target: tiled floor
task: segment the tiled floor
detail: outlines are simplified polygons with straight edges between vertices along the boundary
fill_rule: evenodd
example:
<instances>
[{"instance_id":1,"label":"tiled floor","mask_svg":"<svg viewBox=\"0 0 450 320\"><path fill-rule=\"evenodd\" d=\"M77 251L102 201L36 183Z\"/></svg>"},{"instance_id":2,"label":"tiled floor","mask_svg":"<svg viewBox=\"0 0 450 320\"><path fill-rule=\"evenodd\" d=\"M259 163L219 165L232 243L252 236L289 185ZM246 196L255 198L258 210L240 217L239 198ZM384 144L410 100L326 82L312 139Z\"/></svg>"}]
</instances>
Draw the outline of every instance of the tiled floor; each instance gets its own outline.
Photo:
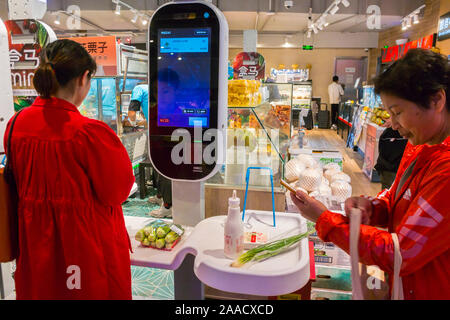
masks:
<instances>
[{"instance_id":1,"label":"tiled floor","mask_svg":"<svg viewBox=\"0 0 450 320\"><path fill-rule=\"evenodd\" d=\"M131 266L132 278L132 291L133 299L139 300L142 299L151 299L174 300L174 278L173 271L161 269L156 269L143 267ZM125 216L130 216L149 217L149 212L159 207L148 203L148 197L141 199L137 197L135 198L130 198L123 206L123 211Z\"/></svg>"}]
</instances>

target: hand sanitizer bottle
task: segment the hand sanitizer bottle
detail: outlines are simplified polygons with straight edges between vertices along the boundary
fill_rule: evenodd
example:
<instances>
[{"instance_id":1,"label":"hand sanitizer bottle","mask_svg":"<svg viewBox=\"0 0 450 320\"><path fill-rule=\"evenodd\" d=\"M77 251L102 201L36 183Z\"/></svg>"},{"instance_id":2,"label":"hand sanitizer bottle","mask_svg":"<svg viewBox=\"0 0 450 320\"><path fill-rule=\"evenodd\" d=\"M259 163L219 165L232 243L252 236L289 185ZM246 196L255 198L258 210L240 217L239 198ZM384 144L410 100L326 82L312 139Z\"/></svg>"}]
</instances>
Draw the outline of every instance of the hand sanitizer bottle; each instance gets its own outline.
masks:
<instances>
[{"instance_id":1,"label":"hand sanitizer bottle","mask_svg":"<svg viewBox=\"0 0 450 320\"><path fill-rule=\"evenodd\" d=\"M227 217L224 228L224 252L226 257L231 259L235 259L241 255L243 251L244 239L244 230L240 212L240 199L236 195L236 190L233 190L233 196L229 200L228 216Z\"/></svg>"}]
</instances>

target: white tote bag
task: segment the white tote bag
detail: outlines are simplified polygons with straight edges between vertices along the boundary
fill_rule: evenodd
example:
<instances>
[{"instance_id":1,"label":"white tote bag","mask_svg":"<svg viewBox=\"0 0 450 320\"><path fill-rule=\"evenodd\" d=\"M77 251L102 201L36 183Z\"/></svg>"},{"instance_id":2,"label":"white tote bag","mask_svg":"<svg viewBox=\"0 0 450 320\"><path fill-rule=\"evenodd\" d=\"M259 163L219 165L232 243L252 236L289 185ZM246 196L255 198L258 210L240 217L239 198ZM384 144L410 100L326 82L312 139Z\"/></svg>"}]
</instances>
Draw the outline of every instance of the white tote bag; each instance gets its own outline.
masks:
<instances>
[{"instance_id":1,"label":"white tote bag","mask_svg":"<svg viewBox=\"0 0 450 320\"><path fill-rule=\"evenodd\" d=\"M352 286L353 300L388 299L388 284L385 282L381 284L381 289L376 294L374 290L370 290L367 285L367 279L371 276L367 274L365 266L363 266L361 274L359 270L359 255L358 248L361 219L361 210L353 207L350 219L350 247L351 269ZM394 246L394 273L392 293L390 299L393 300L404 300L403 291L402 280L399 275L402 262L398 237L396 233L391 233Z\"/></svg>"}]
</instances>

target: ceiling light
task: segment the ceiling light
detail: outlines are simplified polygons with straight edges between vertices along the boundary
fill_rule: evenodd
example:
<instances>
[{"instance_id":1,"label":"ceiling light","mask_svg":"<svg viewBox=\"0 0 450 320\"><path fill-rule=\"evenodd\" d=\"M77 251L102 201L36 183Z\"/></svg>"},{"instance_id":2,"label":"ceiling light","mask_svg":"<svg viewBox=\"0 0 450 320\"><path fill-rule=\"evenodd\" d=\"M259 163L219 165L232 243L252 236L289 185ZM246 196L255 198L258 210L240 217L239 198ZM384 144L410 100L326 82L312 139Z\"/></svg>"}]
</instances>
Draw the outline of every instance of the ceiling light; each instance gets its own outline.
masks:
<instances>
[{"instance_id":1,"label":"ceiling light","mask_svg":"<svg viewBox=\"0 0 450 320\"><path fill-rule=\"evenodd\" d=\"M406 30L407 28L406 24L406 20L402 20L402 30Z\"/></svg>"},{"instance_id":2,"label":"ceiling light","mask_svg":"<svg viewBox=\"0 0 450 320\"><path fill-rule=\"evenodd\" d=\"M327 21L324 21L324 27L327 27L329 24Z\"/></svg>"},{"instance_id":3,"label":"ceiling light","mask_svg":"<svg viewBox=\"0 0 450 320\"><path fill-rule=\"evenodd\" d=\"M406 20L406 26L407 28L411 27L411 19L409 16Z\"/></svg>"},{"instance_id":4,"label":"ceiling light","mask_svg":"<svg viewBox=\"0 0 450 320\"><path fill-rule=\"evenodd\" d=\"M318 31L315 25L312 25L312 28L315 34L319 33L318 32Z\"/></svg>"},{"instance_id":5,"label":"ceiling light","mask_svg":"<svg viewBox=\"0 0 450 320\"><path fill-rule=\"evenodd\" d=\"M350 5L349 1L347 0L343 0L341 1L342 3L345 7L349 7Z\"/></svg>"},{"instance_id":6,"label":"ceiling light","mask_svg":"<svg viewBox=\"0 0 450 320\"><path fill-rule=\"evenodd\" d=\"M323 30L323 24L321 23L319 23L317 27L319 30Z\"/></svg>"},{"instance_id":7,"label":"ceiling light","mask_svg":"<svg viewBox=\"0 0 450 320\"><path fill-rule=\"evenodd\" d=\"M57 14L54 22L56 25L60 25L60 18L59 14Z\"/></svg>"},{"instance_id":8,"label":"ceiling light","mask_svg":"<svg viewBox=\"0 0 450 320\"><path fill-rule=\"evenodd\" d=\"M148 22L147 18L143 17L142 19L142 23L145 27L146 26Z\"/></svg>"},{"instance_id":9,"label":"ceiling light","mask_svg":"<svg viewBox=\"0 0 450 320\"><path fill-rule=\"evenodd\" d=\"M339 8L337 5L335 6L330 10L330 14L332 15L336 14L336 13L339 9Z\"/></svg>"},{"instance_id":10,"label":"ceiling light","mask_svg":"<svg viewBox=\"0 0 450 320\"><path fill-rule=\"evenodd\" d=\"M412 23L417 24L419 23L419 19L417 14L413 16L413 20L414 22Z\"/></svg>"},{"instance_id":11,"label":"ceiling light","mask_svg":"<svg viewBox=\"0 0 450 320\"><path fill-rule=\"evenodd\" d=\"M116 15L120 15L121 11L121 7L118 3L116 6L115 13Z\"/></svg>"},{"instance_id":12,"label":"ceiling light","mask_svg":"<svg viewBox=\"0 0 450 320\"><path fill-rule=\"evenodd\" d=\"M311 36L311 30L309 30L307 34L307 38L310 38Z\"/></svg>"},{"instance_id":13,"label":"ceiling light","mask_svg":"<svg viewBox=\"0 0 450 320\"><path fill-rule=\"evenodd\" d=\"M138 16L137 12L134 12L134 15L132 19L131 20L132 23L136 23L138 18Z\"/></svg>"}]
</instances>

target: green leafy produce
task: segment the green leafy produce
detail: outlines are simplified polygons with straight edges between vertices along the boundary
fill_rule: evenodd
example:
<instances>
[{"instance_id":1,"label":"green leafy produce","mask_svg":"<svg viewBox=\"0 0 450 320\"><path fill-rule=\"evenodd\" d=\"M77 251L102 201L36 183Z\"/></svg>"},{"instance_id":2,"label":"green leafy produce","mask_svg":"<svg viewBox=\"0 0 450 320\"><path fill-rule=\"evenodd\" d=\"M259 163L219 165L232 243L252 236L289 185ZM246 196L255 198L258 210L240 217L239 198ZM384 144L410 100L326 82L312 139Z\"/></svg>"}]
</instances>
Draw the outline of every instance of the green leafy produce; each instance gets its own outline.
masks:
<instances>
[{"instance_id":1,"label":"green leafy produce","mask_svg":"<svg viewBox=\"0 0 450 320\"><path fill-rule=\"evenodd\" d=\"M150 246L154 248L156 248L156 241L152 241L154 242L150 242Z\"/></svg>"},{"instance_id":2,"label":"green leafy produce","mask_svg":"<svg viewBox=\"0 0 450 320\"><path fill-rule=\"evenodd\" d=\"M171 231L169 226L167 225L159 227L158 227L156 231L157 237L159 238L163 238Z\"/></svg>"},{"instance_id":3,"label":"green leafy produce","mask_svg":"<svg viewBox=\"0 0 450 320\"><path fill-rule=\"evenodd\" d=\"M160 238L156 240L156 247L159 249L161 249L165 247L165 242L164 238Z\"/></svg>"},{"instance_id":4,"label":"green leafy produce","mask_svg":"<svg viewBox=\"0 0 450 320\"><path fill-rule=\"evenodd\" d=\"M176 241L179 237L179 236L176 232L172 231L170 231L165 237L165 242L170 244Z\"/></svg>"},{"instance_id":5,"label":"green leafy produce","mask_svg":"<svg viewBox=\"0 0 450 320\"><path fill-rule=\"evenodd\" d=\"M138 231L135 236L135 239L140 242L146 237L145 234L144 230L142 229Z\"/></svg>"},{"instance_id":6,"label":"green leafy produce","mask_svg":"<svg viewBox=\"0 0 450 320\"><path fill-rule=\"evenodd\" d=\"M310 230L305 233L300 234L286 238L278 240L259 246L248 251L244 253L235 260L231 265L233 267L241 267L245 264L251 261L256 262L264 260L277 255L283 252L287 251L292 248L311 233L314 231Z\"/></svg>"}]
</instances>

